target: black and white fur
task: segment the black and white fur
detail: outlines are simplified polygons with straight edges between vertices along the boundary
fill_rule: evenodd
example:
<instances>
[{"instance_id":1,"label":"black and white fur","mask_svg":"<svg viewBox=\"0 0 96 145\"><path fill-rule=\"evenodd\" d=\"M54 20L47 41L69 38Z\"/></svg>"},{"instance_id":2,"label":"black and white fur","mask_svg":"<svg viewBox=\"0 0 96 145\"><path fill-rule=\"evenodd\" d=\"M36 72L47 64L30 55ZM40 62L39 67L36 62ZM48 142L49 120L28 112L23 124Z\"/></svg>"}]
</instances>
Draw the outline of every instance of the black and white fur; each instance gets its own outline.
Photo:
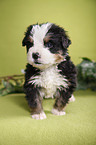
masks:
<instances>
[{"instance_id":1,"label":"black and white fur","mask_svg":"<svg viewBox=\"0 0 96 145\"><path fill-rule=\"evenodd\" d=\"M30 109L31 110L32 118L37 119L45 119L46 117L45 113L44 113L42 105L42 100L44 96L44 98L55 97L56 101L53 107L52 112L53 114L58 115L65 115L65 113L64 109L66 105L69 101L71 97L76 86L76 69L73 63L72 63L68 54L68 50L67 49L71 43L71 42L64 29L52 23L46 23L42 24L30 25L27 29L27 31L23 40L22 43L23 46L26 46L27 50L27 58L28 62L25 73L25 81L24 88Z\"/></svg>"}]
</instances>

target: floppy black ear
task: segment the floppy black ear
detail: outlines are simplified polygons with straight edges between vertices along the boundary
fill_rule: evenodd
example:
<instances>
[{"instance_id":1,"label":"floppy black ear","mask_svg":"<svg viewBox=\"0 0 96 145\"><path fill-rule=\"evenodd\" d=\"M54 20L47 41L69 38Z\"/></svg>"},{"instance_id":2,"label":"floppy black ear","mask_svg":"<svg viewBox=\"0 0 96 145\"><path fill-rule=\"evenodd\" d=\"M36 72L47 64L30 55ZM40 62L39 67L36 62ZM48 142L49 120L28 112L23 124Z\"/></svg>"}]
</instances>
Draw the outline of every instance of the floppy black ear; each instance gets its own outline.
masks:
<instances>
[{"instance_id":1,"label":"floppy black ear","mask_svg":"<svg viewBox=\"0 0 96 145\"><path fill-rule=\"evenodd\" d=\"M27 29L26 33L25 31L25 36L23 40L22 41L22 46L27 46L25 45L29 42L27 41L33 41L31 40L30 39L29 37L30 33L31 29L32 30L33 25L30 25Z\"/></svg>"},{"instance_id":2,"label":"floppy black ear","mask_svg":"<svg viewBox=\"0 0 96 145\"><path fill-rule=\"evenodd\" d=\"M65 35L63 36L62 37L62 44L65 49L67 49L71 43L71 40L67 37L69 36Z\"/></svg>"},{"instance_id":3,"label":"floppy black ear","mask_svg":"<svg viewBox=\"0 0 96 145\"><path fill-rule=\"evenodd\" d=\"M27 38L26 35L22 41L22 46L26 46L27 42Z\"/></svg>"}]
</instances>

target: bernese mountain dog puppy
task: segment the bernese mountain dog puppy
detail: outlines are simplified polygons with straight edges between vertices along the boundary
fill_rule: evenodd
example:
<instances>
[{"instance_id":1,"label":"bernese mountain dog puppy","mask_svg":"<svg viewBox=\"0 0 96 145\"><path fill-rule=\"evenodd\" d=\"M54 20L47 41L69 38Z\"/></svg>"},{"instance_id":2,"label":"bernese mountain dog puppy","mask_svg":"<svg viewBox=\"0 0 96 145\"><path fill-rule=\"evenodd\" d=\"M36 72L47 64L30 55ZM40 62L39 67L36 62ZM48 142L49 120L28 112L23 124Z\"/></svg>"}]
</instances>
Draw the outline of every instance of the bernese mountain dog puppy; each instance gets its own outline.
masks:
<instances>
[{"instance_id":1,"label":"bernese mountain dog puppy","mask_svg":"<svg viewBox=\"0 0 96 145\"><path fill-rule=\"evenodd\" d=\"M65 107L68 103L71 97L72 98L74 99L72 95L76 87L76 69L74 65L70 59L70 57L68 53L68 49L67 49L71 43L71 41L67 35L65 30L62 28L52 23L42 23L44 24L39 24L31 25L28 27L23 40L22 43L23 46L26 46L27 50L27 57L28 63L26 67L25 74L25 78L24 89L26 96L31 112L32 118L37 119L45 119L46 117L42 105L42 99L51 97L56 99L55 103L51 112L56 115L65 115Z\"/></svg>"}]
</instances>

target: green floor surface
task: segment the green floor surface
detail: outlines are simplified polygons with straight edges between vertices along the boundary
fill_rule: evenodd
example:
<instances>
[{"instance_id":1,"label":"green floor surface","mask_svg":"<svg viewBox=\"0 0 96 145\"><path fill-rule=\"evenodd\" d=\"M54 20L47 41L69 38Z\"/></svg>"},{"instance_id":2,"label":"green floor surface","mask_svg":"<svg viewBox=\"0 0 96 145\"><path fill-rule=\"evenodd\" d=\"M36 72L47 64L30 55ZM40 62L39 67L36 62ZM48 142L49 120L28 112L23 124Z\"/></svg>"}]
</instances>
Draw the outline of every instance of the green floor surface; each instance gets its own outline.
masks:
<instances>
[{"instance_id":1,"label":"green floor surface","mask_svg":"<svg viewBox=\"0 0 96 145\"><path fill-rule=\"evenodd\" d=\"M43 120L36 120L32 119L29 110L27 103L24 97L24 94L14 94L3 97L0 97L0 145L96 145L96 92L92 92L88 90L89 91L78 91L74 93L76 100L76 101L69 104L66 109L66 115L64 116L56 116L51 114L50 111L51 111L54 100L50 99L47 99L43 101L44 110L47 116L47 119Z\"/></svg>"}]
</instances>

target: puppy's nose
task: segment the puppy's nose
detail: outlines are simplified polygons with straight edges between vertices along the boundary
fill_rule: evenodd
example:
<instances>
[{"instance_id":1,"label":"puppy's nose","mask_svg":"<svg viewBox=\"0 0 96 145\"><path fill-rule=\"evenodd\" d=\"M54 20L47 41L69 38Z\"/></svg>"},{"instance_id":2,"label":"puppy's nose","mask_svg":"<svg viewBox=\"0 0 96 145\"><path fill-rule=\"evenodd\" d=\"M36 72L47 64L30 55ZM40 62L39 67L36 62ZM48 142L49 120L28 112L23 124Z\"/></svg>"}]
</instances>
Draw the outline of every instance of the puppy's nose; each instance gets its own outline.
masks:
<instances>
[{"instance_id":1,"label":"puppy's nose","mask_svg":"<svg viewBox=\"0 0 96 145\"><path fill-rule=\"evenodd\" d=\"M38 52L34 53L33 52L32 56L35 60L39 58L40 58L40 56Z\"/></svg>"}]
</instances>

